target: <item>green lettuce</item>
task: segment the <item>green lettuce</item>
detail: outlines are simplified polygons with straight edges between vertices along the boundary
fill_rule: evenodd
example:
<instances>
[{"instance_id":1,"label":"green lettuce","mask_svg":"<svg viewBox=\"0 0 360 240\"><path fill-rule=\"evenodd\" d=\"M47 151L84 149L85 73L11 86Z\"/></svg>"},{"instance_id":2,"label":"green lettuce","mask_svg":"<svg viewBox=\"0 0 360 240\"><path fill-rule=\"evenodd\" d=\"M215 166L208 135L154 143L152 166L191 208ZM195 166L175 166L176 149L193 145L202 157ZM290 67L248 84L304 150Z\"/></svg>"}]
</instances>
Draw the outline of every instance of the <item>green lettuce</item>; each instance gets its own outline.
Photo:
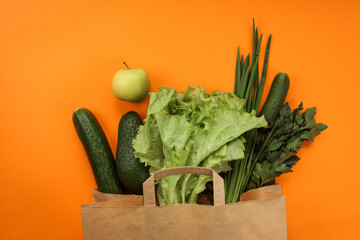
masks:
<instances>
[{"instance_id":1,"label":"green lettuce","mask_svg":"<svg viewBox=\"0 0 360 240\"><path fill-rule=\"evenodd\" d=\"M250 130L256 128L266 127L267 123L263 117L257 117L255 111L247 113L245 109L245 100L237 98L233 93L216 91L211 94L206 93L203 87L188 87L187 91L179 93L173 88L159 87L159 92L150 92L150 101L144 125L139 127L137 137L133 140L134 153L146 166L150 166L150 174L163 169L181 166L200 166L214 169L217 172L225 172L230 170L229 161L239 161L244 158L245 140L241 135ZM212 181L208 176L185 175L176 175L158 180L157 194L160 204L165 205L184 203L196 203L197 195L203 191L207 182Z\"/></svg>"}]
</instances>

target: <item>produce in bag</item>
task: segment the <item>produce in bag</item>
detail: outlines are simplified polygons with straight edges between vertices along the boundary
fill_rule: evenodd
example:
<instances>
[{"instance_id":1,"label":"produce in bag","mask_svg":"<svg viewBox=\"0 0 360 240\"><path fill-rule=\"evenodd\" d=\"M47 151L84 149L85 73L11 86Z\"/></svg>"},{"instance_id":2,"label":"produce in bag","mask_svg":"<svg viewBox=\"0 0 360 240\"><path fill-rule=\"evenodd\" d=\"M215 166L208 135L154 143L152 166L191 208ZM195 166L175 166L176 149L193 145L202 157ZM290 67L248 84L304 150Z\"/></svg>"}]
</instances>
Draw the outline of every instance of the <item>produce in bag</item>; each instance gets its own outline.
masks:
<instances>
[{"instance_id":1,"label":"produce in bag","mask_svg":"<svg viewBox=\"0 0 360 240\"><path fill-rule=\"evenodd\" d=\"M160 92L150 92L150 101L145 125L139 127L137 137L133 140L134 155L148 166L151 174L157 171L173 167L184 166L200 166L213 169L217 172L225 172L231 169L228 163L230 161L238 161L244 157L244 139L241 135L254 128L266 127L267 123L264 117L257 117L255 111L248 113L245 108L245 100L237 98L233 93L216 91L211 94L206 93L203 87L188 87L187 91L179 93L173 88L159 87ZM157 194L160 205L166 205L184 203L196 203L197 195L203 191L207 182L211 180L208 176L184 175L177 175L158 180Z\"/></svg>"}]
</instances>

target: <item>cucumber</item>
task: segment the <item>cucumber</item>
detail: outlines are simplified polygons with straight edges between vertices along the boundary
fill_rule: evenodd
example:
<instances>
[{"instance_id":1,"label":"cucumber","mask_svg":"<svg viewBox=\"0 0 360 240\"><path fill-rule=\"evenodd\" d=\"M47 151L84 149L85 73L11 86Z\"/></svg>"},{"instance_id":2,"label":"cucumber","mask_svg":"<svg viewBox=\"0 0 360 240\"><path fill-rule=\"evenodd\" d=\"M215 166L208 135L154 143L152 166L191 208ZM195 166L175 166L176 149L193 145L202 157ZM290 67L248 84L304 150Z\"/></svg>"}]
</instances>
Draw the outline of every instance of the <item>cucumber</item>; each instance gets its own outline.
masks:
<instances>
[{"instance_id":1,"label":"cucumber","mask_svg":"<svg viewBox=\"0 0 360 240\"><path fill-rule=\"evenodd\" d=\"M85 108L78 108L73 114L73 121L78 135L82 143L90 163L99 192L117 194L124 193L116 173L115 162L112 152L105 134L96 118L90 111Z\"/></svg>"},{"instance_id":2,"label":"cucumber","mask_svg":"<svg viewBox=\"0 0 360 240\"><path fill-rule=\"evenodd\" d=\"M278 73L275 77L272 83L271 88L263 107L262 108L259 114L259 116L260 116L264 115L266 120L267 121L270 128L274 125L275 120L279 114L280 110L283 106L286 98L289 87L290 81L288 75L285 73Z\"/></svg>"},{"instance_id":3,"label":"cucumber","mask_svg":"<svg viewBox=\"0 0 360 240\"><path fill-rule=\"evenodd\" d=\"M116 154L116 167L119 178L122 185L126 190L135 194L142 194L142 185L145 180L149 177L149 169L134 156L134 149L132 143L136 136L137 135L138 127L143 124L143 122L139 115L135 111L130 111L122 116L119 123L118 132L118 142Z\"/></svg>"}]
</instances>

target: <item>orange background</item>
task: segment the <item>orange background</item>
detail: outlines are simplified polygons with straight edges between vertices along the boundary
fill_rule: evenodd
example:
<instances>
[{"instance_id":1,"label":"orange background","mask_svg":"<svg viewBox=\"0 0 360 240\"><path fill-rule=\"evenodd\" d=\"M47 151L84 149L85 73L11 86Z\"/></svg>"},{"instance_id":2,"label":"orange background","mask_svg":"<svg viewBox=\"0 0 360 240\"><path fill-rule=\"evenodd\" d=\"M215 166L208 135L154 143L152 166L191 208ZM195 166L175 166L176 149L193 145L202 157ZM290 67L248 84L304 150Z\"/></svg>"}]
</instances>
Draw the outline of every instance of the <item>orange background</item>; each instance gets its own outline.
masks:
<instances>
[{"instance_id":1,"label":"orange background","mask_svg":"<svg viewBox=\"0 0 360 240\"><path fill-rule=\"evenodd\" d=\"M151 79L153 92L160 85L172 86L182 91L189 85L201 85L209 90L233 91L234 69L237 45L245 55L251 50L252 16L266 39L270 33L273 35L265 94L269 89L271 80L280 71L288 72L291 80L290 89L287 100L293 108L302 100L305 107L318 106L317 121L326 123L330 128L317 137L314 144L306 144L300 151L301 160L294 168L294 172L284 175L278 179L287 198L288 239L355 239L360 213L359 169L360 161L358 150L360 145L359 74L360 5L358 1L288 1L183 1L171 4L167 1L96 1L0 0L0 182L0 239L82 239L80 204L91 202L91 192L96 185L84 151L72 123L72 111L81 106L89 108L99 119L114 152L116 147L118 121L123 114L130 110L138 111L142 117L146 116L148 100L137 105L119 101L112 95L111 80L116 71L124 67L121 61L126 61L130 67L141 67L147 70Z\"/></svg>"}]
</instances>

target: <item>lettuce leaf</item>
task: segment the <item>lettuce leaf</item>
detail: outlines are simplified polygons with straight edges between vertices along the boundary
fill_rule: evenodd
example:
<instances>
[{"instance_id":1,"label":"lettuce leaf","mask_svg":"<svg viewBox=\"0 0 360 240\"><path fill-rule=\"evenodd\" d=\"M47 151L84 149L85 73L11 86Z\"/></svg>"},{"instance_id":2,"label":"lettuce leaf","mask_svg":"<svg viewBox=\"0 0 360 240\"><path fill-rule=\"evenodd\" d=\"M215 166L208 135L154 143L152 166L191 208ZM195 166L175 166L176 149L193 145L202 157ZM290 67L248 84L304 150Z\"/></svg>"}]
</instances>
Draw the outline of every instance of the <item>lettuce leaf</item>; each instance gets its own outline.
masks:
<instances>
[{"instance_id":1,"label":"lettuce leaf","mask_svg":"<svg viewBox=\"0 0 360 240\"><path fill-rule=\"evenodd\" d=\"M231 169L227 162L244 158L245 140L241 135L250 130L256 128L266 127L267 123L263 117L257 117L255 112L247 113L245 109L245 100L237 98L233 93L217 91L211 94L206 93L203 87L188 87L187 91L179 93L173 88L159 87L160 92L150 93L150 101L146 120L144 125L139 127L138 136L133 140L134 153L145 165L150 166L150 174L163 169L180 166L199 166L211 168L218 172L224 172ZM160 204L165 205L184 203L196 203L197 195L205 189L205 184L212 179L206 176L184 175L176 175L158 180L157 194Z\"/></svg>"}]
</instances>

